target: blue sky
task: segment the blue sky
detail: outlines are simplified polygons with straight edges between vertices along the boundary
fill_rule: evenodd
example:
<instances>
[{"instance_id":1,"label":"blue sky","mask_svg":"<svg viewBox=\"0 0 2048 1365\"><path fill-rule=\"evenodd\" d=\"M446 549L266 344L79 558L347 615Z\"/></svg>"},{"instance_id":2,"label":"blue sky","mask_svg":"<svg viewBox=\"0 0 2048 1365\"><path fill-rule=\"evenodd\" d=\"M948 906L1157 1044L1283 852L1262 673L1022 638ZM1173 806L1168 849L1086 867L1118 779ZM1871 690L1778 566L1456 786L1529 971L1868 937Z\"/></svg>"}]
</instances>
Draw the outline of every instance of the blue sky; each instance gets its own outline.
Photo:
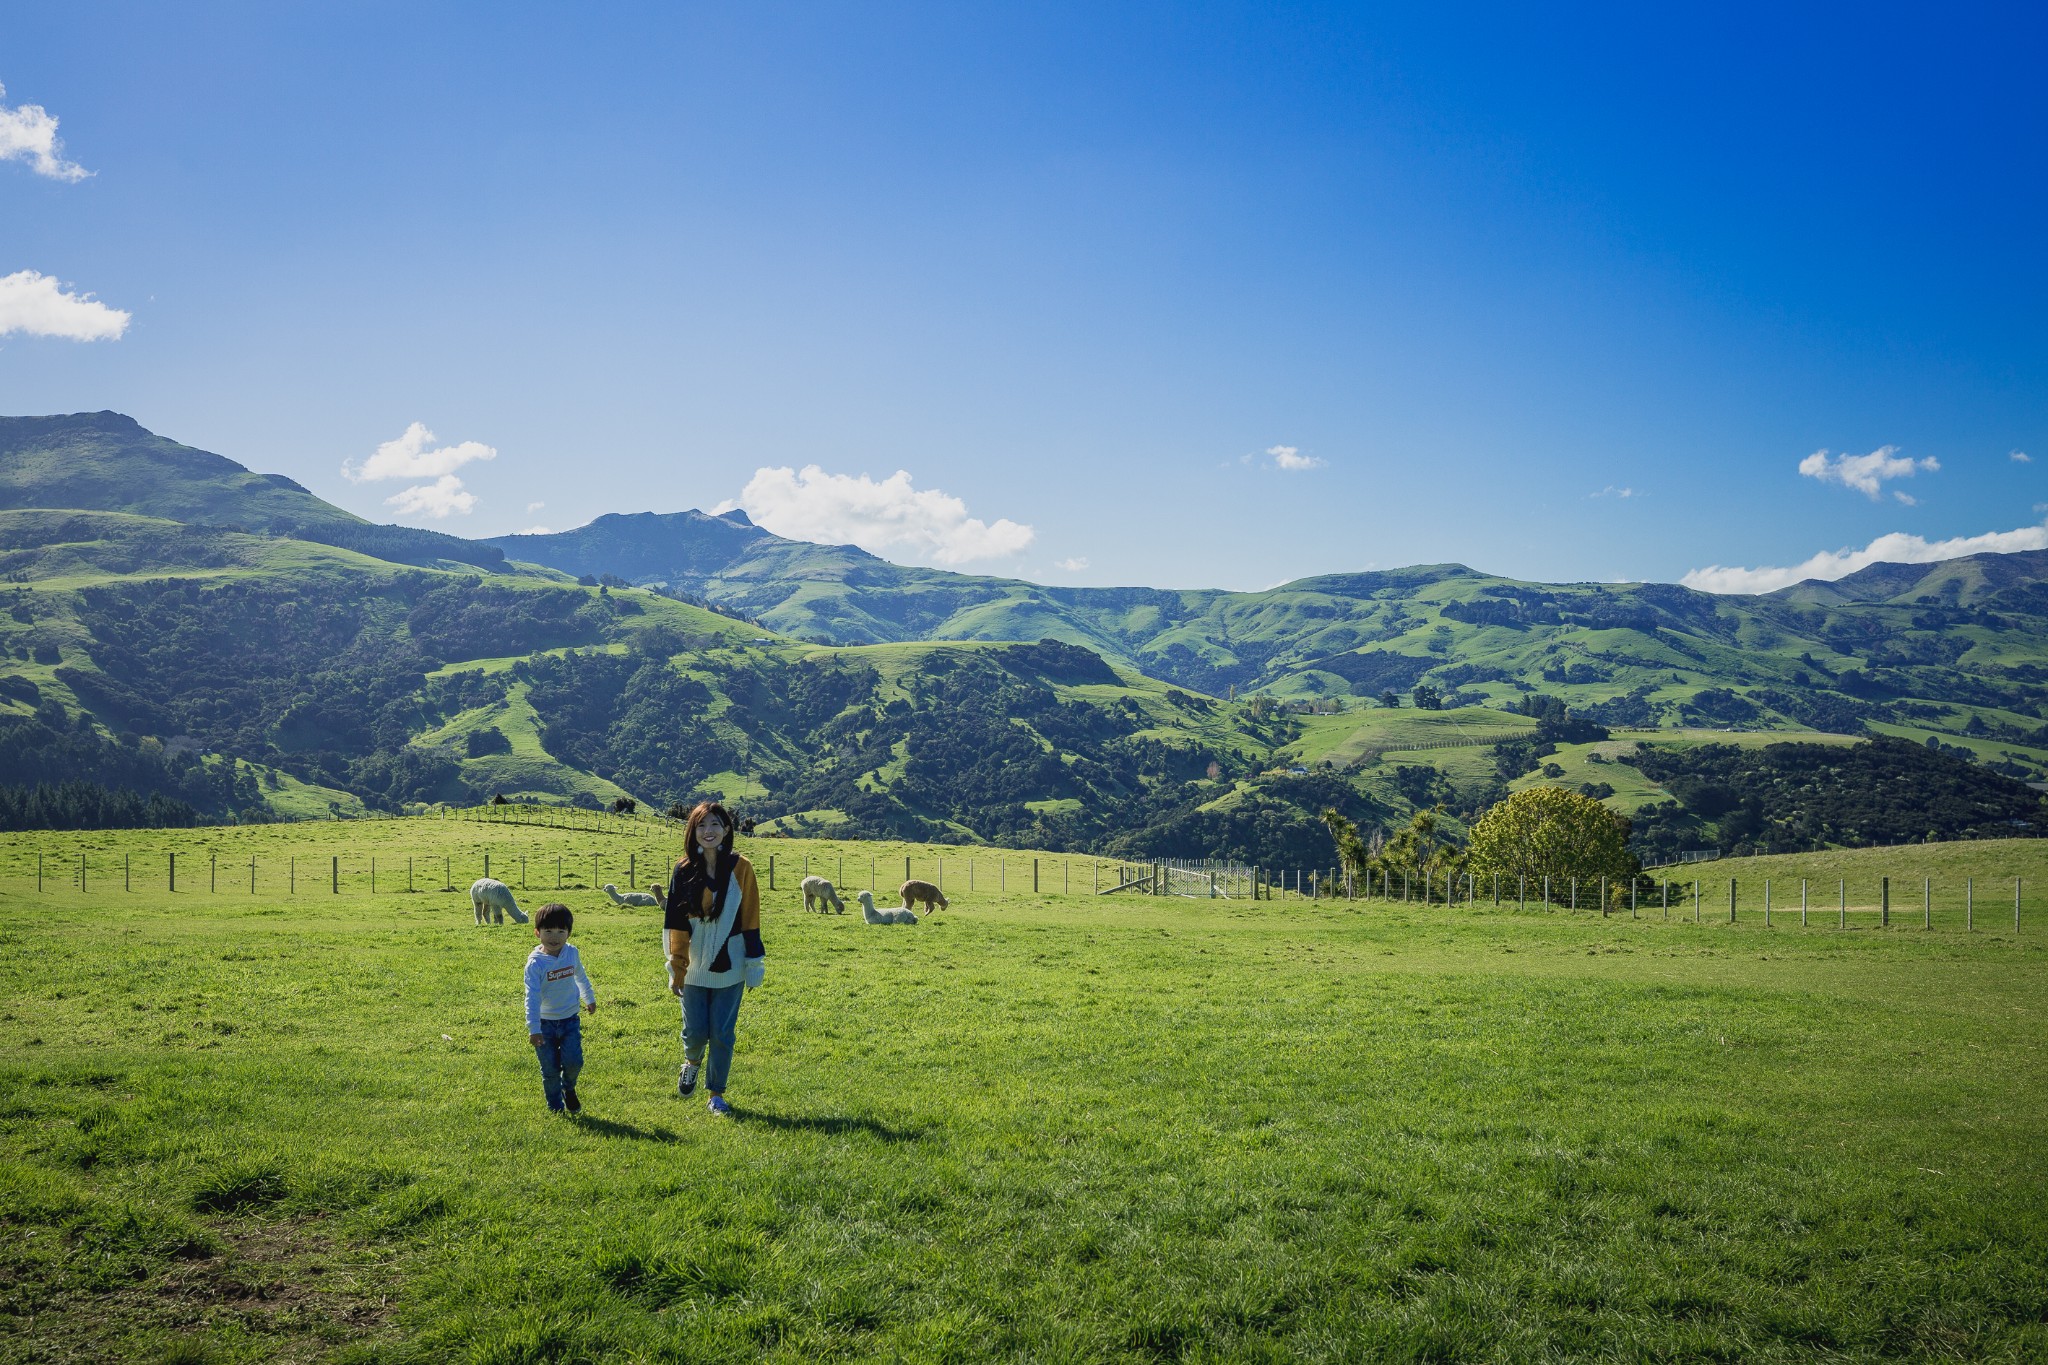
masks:
<instances>
[{"instance_id":1,"label":"blue sky","mask_svg":"<svg viewBox=\"0 0 2048 1365\"><path fill-rule=\"evenodd\" d=\"M897 559L1057 582L1258 588L1306 574L1449 560L1525 577L1772 586L1786 575L1702 574L1710 568L1847 570L1869 557L2048 546L2048 281L2044 21L2028 7L1752 9L1170 5L75 5L0 11L0 301L0 412L121 409L161 433L294 478L358 513L472 535L579 524L605 512L741 505L786 534L857 541Z\"/></svg>"}]
</instances>

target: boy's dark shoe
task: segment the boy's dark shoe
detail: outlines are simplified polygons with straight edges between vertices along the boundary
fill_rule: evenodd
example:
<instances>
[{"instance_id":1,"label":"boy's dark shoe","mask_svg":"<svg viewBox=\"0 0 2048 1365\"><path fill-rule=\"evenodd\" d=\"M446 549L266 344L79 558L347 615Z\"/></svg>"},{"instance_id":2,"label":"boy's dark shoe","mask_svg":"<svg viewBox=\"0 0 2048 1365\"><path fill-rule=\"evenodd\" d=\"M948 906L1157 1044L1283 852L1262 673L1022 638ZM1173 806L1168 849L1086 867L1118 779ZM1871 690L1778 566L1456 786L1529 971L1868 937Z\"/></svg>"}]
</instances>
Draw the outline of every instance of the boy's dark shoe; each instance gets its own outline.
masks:
<instances>
[{"instance_id":1,"label":"boy's dark shoe","mask_svg":"<svg viewBox=\"0 0 2048 1365\"><path fill-rule=\"evenodd\" d=\"M549 1104L549 1110L553 1113L560 1113L565 1112L565 1105L561 1104Z\"/></svg>"},{"instance_id":2,"label":"boy's dark shoe","mask_svg":"<svg viewBox=\"0 0 2048 1365\"><path fill-rule=\"evenodd\" d=\"M700 1068L699 1063L687 1061L682 1066L678 1075L677 1094L682 1097L690 1097L696 1089Z\"/></svg>"},{"instance_id":3,"label":"boy's dark shoe","mask_svg":"<svg viewBox=\"0 0 2048 1365\"><path fill-rule=\"evenodd\" d=\"M575 1089L568 1089L565 1094L565 1109L572 1114L578 1114L583 1109Z\"/></svg>"}]
</instances>

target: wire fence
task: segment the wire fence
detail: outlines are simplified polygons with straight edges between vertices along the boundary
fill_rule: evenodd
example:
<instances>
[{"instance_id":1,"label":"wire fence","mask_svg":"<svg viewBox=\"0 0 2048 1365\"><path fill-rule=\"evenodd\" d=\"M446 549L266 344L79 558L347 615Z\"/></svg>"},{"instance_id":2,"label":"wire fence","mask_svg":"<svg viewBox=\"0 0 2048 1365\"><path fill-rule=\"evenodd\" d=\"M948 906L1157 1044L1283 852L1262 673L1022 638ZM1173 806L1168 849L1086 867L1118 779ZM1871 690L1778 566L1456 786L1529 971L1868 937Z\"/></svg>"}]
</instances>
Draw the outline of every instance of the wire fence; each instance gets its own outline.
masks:
<instances>
[{"instance_id":1,"label":"wire fence","mask_svg":"<svg viewBox=\"0 0 2048 1365\"><path fill-rule=\"evenodd\" d=\"M1659 868L1634 878L1531 877L1468 872L1421 875L1376 871L1362 876L1339 868L1274 868L1228 860L1164 859L1148 861L973 847L888 845L864 842L761 839L745 844L767 891L794 893L805 876L826 876L842 891L894 895L903 881L929 881L947 895L1143 896L1215 900L1323 900L1566 911L1698 923L1979 930L2027 927L2048 911L2024 877L1960 873L1846 877L1674 876ZM496 807L388 819L368 829L347 821L336 827L353 835L348 848L308 849L305 826L247 826L184 830L26 832L0 836L0 894L52 896L156 893L252 898L464 894L479 877L500 880L521 894L663 891L680 842L680 822L664 818L535 807Z\"/></svg>"}]
</instances>

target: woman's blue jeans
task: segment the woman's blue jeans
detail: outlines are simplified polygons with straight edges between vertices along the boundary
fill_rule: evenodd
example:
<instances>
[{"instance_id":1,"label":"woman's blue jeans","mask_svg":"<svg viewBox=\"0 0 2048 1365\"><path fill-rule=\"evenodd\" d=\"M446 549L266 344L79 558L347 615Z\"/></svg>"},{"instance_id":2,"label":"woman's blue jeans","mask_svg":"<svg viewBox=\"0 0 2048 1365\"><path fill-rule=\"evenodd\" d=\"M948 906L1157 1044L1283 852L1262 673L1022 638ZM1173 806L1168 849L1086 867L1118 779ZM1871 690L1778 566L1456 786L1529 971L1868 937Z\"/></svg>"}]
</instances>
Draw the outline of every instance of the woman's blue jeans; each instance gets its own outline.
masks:
<instances>
[{"instance_id":1,"label":"woman's blue jeans","mask_svg":"<svg viewBox=\"0 0 2048 1365\"><path fill-rule=\"evenodd\" d=\"M681 998L683 1033L686 1061L706 1063L703 1080L708 1091L721 1094L726 1088L735 1041L737 1017L745 987L743 983L718 988L685 984Z\"/></svg>"}]
</instances>

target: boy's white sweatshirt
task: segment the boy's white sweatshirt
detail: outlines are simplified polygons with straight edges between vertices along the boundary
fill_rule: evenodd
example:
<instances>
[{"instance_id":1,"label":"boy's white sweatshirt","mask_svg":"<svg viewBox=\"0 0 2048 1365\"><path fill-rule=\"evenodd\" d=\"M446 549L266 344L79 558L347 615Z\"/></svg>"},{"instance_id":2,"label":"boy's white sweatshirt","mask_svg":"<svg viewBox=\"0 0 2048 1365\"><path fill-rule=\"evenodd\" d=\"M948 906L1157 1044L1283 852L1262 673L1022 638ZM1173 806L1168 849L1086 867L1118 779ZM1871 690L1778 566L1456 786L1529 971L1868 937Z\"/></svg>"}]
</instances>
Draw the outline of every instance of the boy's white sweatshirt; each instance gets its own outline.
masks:
<instances>
[{"instance_id":1,"label":"boy's white sweatshirt","mask_svg":"<svg viewBox=\"0 0 2048 1365\"><path fill-rule=\"evenodd\" d=\"M557 1020L575 1016L579 1009L579 995L583 1003L595 1003L594 990L583 968L576 947L565 944L558 955L551 955L542 947L536 946L529 957L525 971L525 1000L529 1034L539 1033L542 1019Z\"/></svg>"}]
</instances>

